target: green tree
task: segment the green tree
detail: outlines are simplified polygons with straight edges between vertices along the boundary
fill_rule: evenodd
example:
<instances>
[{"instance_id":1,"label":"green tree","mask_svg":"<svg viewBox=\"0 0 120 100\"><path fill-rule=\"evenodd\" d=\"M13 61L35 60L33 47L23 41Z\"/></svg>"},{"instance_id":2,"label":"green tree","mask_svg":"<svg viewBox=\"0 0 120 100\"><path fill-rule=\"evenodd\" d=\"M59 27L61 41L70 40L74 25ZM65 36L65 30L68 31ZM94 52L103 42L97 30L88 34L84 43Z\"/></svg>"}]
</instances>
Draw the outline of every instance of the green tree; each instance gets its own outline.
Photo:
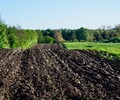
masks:
<instances>
[{"instance_id":1,"label":"green tree","mask_svg":"<svg viewBox=\"0 0 120 100\"><path fill-rule=\"evenodd\" d=\"M7 27L4 23L0 21L0 48L9 48L9 44L7 39L6 32Z\"/></svg>"},{"instance_id":2,"label":"green tree","mask_svg":"<svg viewBox=\"0 0 120 100\"><path fill-rule=\"evenodd\" d=\"M38 37L38 43L44 43L44 41L43 32L40 30L36 30Z\"/></svg>"},{"instance_id":3,"label":"green tree","mask_svg":"<svg viewBox=\"0 0 120 100\"><path fill-rule=\"evenodd\" d=\"M51 45L54 41L54 39L52 37L48 36L44 36L44 39L45 43L50 43Z\"/></svg>"},{"instance_id":4,"label":"green tree","mask_svg":"<svg viewBox=\"0 0 120 100\"><path fill-rule=\"evenodd\" d=\"M80 42L82 40L86 41L89 40L89 34L88 30L82 27L78 30L77 29L77 33L76 36L77 34L77 38Z\"/></svg>"},{"instance_id":5,"label":"green tree","mask_svg":"<svg viewBox=\"0 0 120 100\"><path fill-rule=\"evenodd\" d=\"M68 40L69 40L69 35L68 37L69 33L69 30L67 29L63 29L61 30L63 38L63 39Z\"/></svg>"},{"instance_id":6,"label":"green tree","mask_svg":"<svg viewBox=\"0 0 120 100\"><path fill-rule=\"evenodd\" d=\"M38 36L36 32L37 31L31 30L18 30L17 33L18 41L19 47L23 48L27 48L32 46L38 42Z\"/></svg>"},{"instance_id":7,"label":"green tree","mask_svg":"<svg viewBox=\"0 0 120 100\"><path fill-rule=\"evenodd\" d=\"M7 30L7 34L9 45L10 43L10 48L14 48L18 47L18 40L16 35L17 33L17 29L14 27L9 27Z\"/></svg>"},{"instance_id":8,"label":"green tree","mask_svg":"<svg viewBox=\"0 0 120 100\"><path fill-rule=\"evenodd\" d=\"M72 31L70 35L70 40L74 41L75 39L76 41L76 35L75 31Z\"/></svg>"}]
</instances>

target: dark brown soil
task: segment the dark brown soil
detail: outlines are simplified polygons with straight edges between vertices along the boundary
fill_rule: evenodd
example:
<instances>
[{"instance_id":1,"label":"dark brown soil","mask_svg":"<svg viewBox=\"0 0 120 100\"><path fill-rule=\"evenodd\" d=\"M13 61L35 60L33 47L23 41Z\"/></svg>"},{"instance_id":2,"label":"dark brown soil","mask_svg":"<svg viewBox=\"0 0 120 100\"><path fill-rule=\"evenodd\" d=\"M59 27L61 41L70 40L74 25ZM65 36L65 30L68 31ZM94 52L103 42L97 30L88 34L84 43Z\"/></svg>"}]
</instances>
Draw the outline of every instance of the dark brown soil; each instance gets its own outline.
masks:
<instances>
[{"instance_id":1,"label":"dark brown soil","mask_svg":"<svg viewBox=\"0 0 120 100\"><path fill-rule=\"evenodd\" d=\"M61 49L55 49L50 47L50 49L42 49L40 45L33 48L26 50L22 50L18 49L14 50L8 49L0 49L0 100L120 100L120 61L112 61L105 59L99 57L99 52L94 51L74 50L73 51Z\"/></svg>"}]
</instances>

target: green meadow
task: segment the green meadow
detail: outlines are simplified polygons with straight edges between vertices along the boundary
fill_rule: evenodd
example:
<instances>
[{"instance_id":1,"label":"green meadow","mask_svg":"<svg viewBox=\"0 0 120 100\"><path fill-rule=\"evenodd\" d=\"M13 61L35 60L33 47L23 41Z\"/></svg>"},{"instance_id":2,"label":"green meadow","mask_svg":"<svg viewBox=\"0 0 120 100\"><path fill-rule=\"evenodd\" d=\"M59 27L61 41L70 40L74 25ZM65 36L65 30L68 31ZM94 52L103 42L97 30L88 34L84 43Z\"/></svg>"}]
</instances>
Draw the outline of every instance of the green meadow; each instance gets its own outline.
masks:
<instances>
[{"instance_id":1,"label":"green meadow","mask_svg":"<svg viewBox=\"0 0 120 100\"><path fill-rule=\"evenodd\" d=\"M120 55L120 43L104 43L90 42L65 42L63 43L66 49L71 49L69 50L76 49L80 49L91 50L106 51L109 53Z\"/></svg>"}]
</instances>

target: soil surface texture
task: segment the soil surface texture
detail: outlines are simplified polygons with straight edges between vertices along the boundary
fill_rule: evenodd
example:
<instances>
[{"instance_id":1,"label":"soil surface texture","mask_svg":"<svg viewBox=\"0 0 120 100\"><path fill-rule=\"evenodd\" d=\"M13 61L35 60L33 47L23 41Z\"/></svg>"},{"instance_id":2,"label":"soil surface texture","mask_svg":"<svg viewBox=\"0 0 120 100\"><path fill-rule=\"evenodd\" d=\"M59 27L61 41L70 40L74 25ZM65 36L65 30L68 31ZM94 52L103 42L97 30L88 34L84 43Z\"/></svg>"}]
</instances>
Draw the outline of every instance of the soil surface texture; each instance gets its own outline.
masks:
<instances>
[{"instance_id":1,"label":"soil surface texture","mask_svg":"<svg viewBox=\"0 0 120 100\"><path fill-rule=\"evenodd\" d=\"M120 61L118 60L113 60L115 61L104 59L106 58L101 58L98 56L100 52L95 51L83 50L71 50L59 49L58 50L59 46L54 44L49 47L48 48L45 44L42 48L40 44L30 49L25 50L19 49L0 49L0 100L120 100Z\"/></svg>"}]
</instances>

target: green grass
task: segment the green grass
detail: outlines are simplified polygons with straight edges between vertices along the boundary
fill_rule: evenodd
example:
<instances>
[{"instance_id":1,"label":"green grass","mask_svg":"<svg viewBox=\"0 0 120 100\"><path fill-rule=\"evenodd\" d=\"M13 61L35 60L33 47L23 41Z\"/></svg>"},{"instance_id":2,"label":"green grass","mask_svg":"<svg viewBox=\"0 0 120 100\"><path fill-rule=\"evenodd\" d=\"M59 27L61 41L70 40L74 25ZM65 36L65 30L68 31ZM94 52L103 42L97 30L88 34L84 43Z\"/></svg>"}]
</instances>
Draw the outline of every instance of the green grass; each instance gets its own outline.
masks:
<instances>
[{"instance_id":1,"label":"green grass","mask_svg":"<svg viewBox=\"0 0 120 100\"><path fill-rule=\"evenodd\" d=\"M89 50L87 49L92 50L106 51L109 53L120 55L120 43L102 43L88 42L64 42L63 44L65 45L66 49L71 49L69 50L74 49L82 49Z\"/></svg>"}]
</instances>

